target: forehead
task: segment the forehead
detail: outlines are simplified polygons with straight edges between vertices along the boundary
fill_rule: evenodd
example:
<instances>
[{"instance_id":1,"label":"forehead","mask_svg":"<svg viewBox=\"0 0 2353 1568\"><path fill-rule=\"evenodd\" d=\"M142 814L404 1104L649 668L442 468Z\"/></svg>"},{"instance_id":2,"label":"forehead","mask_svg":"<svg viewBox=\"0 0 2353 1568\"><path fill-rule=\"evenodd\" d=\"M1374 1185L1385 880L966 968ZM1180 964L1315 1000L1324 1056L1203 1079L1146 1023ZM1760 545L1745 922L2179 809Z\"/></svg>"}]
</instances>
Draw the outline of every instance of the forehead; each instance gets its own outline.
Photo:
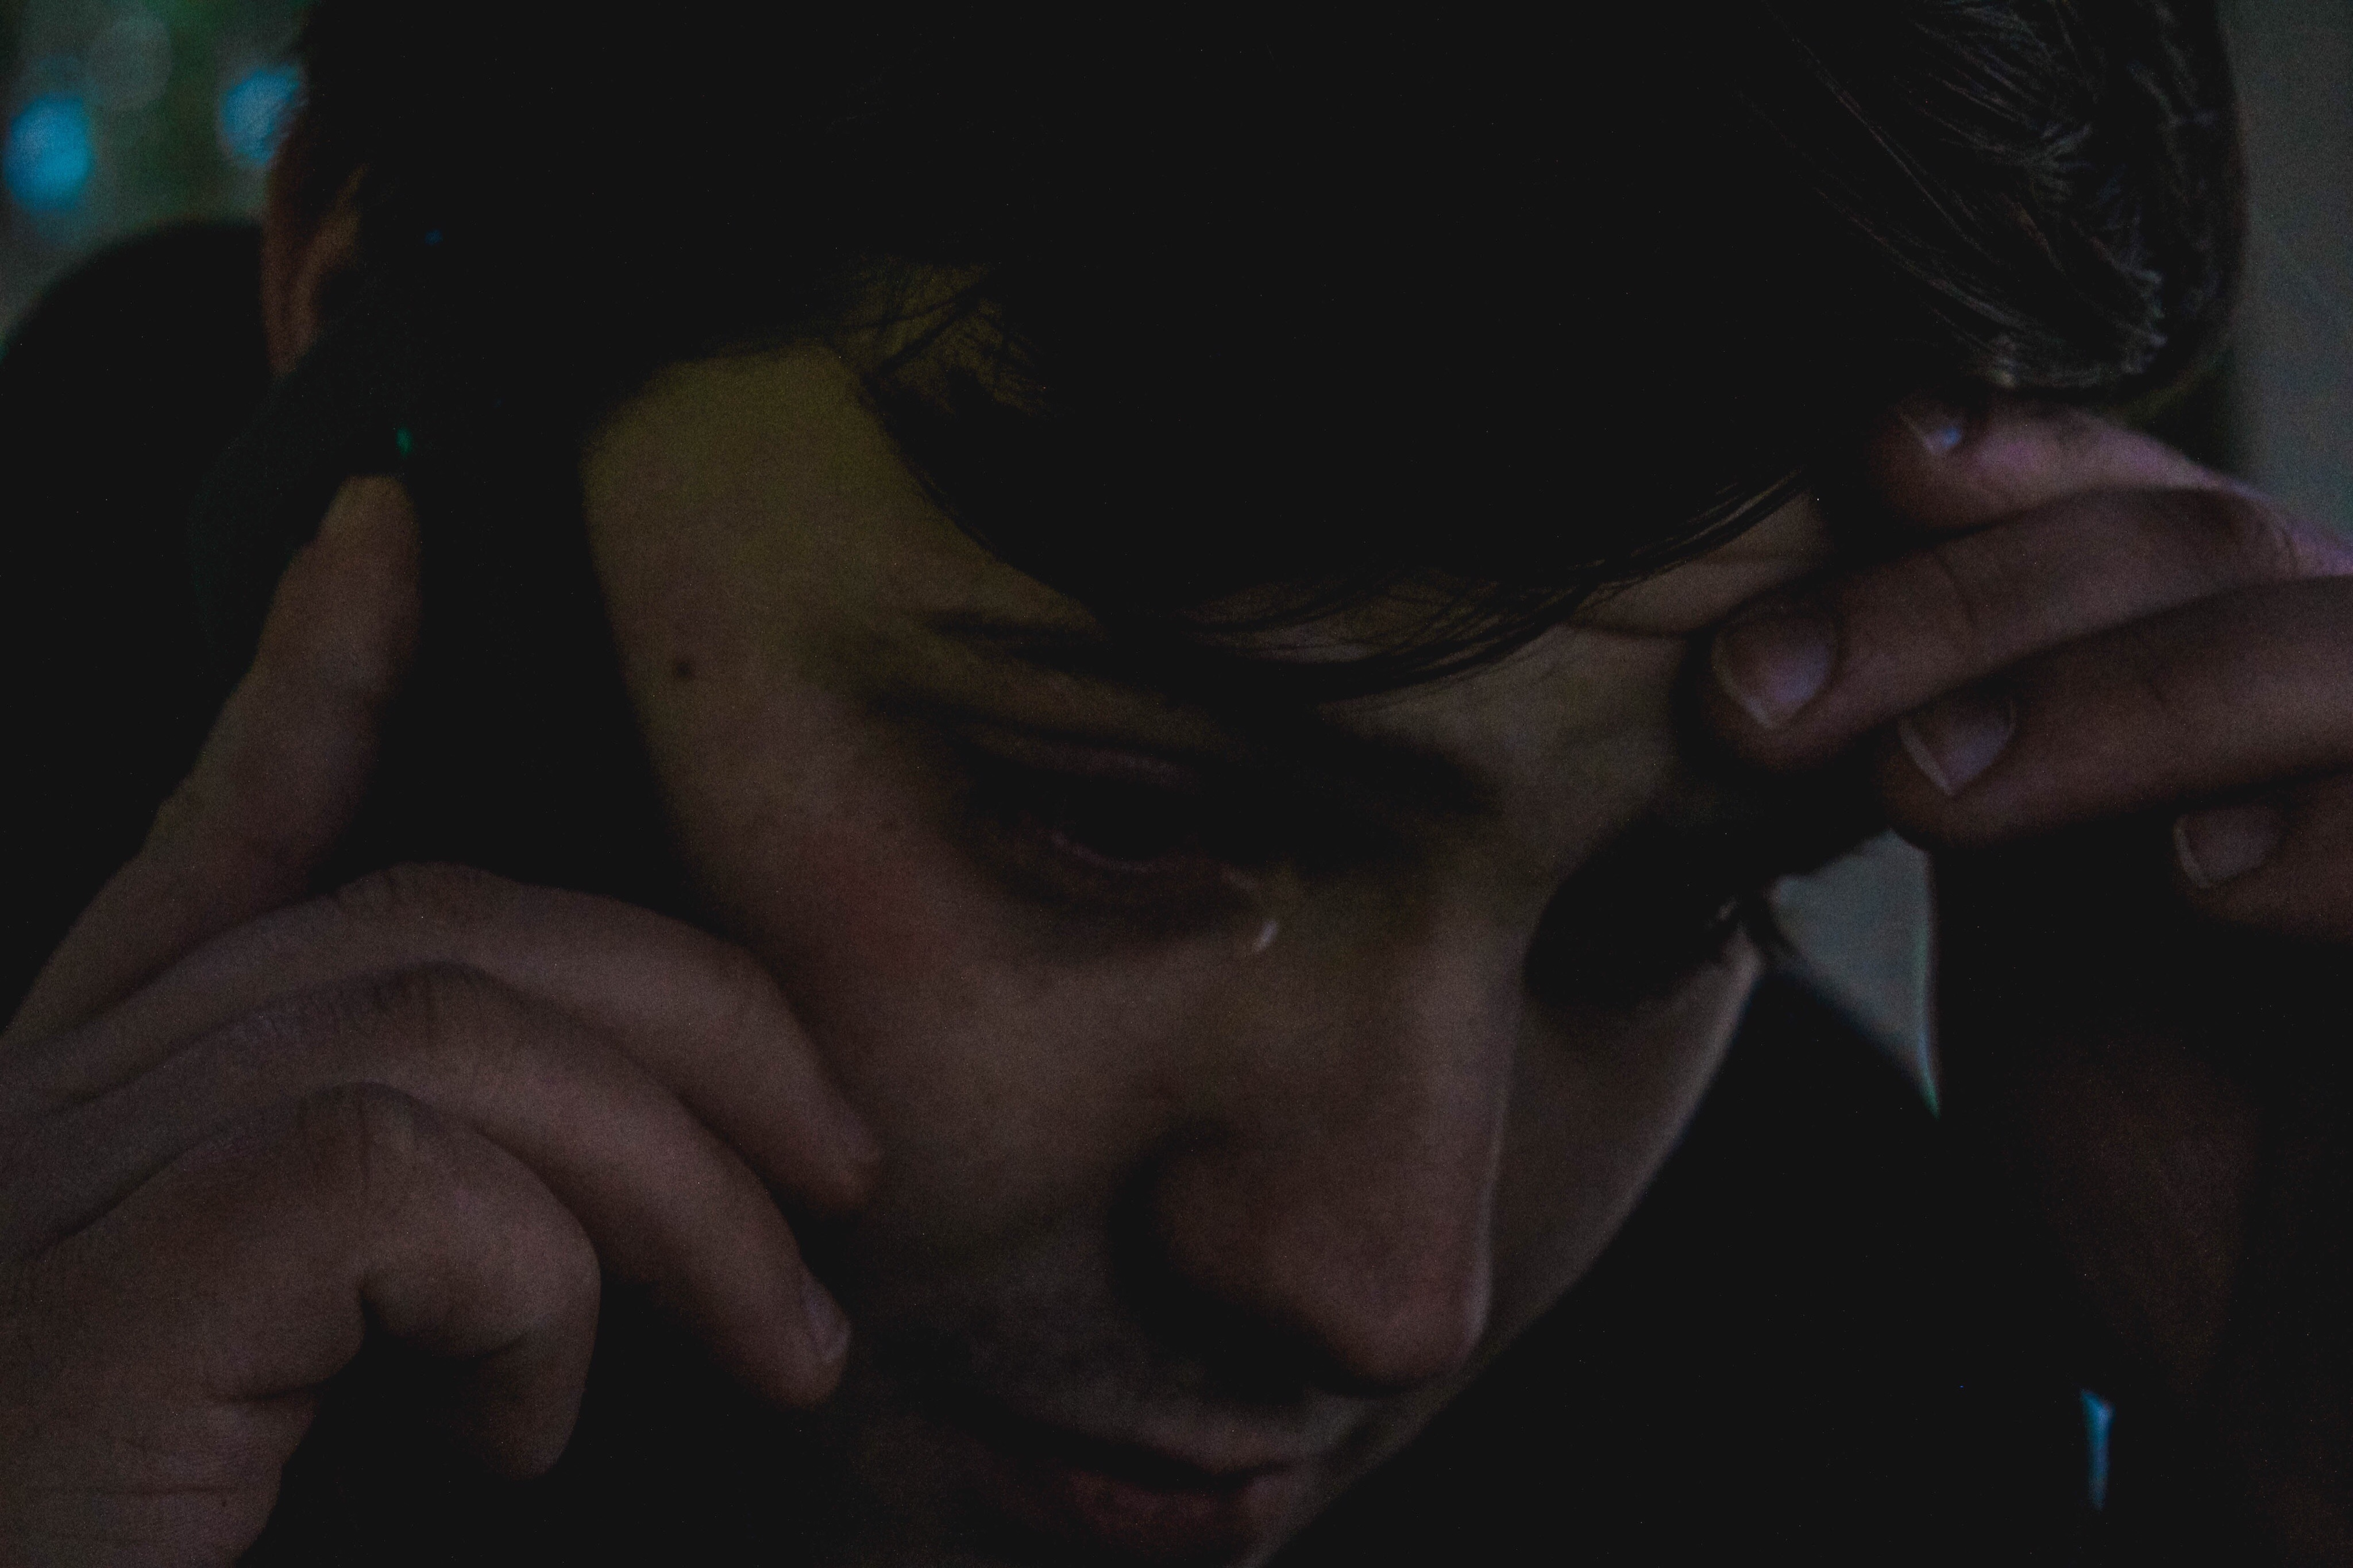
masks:
<instances>
[{"instance_id":1,"label":"forehead","mask_svg":"<svg viewBox=\"0 0 2353 1568\"><path fill-rule=\"evenodd\" d=\"M1388 606L1377 605L1251 639L1243 658L1187 662L1113 637L1082 605L994 557L944 515L900 460L843 363L826 350L803 349L675 365L590 441L585 468L593 529L624 534L651 578L652 602L673 630L706 639L733 632L765 646L738 647L848 689L920 682L1088 710L1092 722L1149 731L1155 745L1231 745L1240 731L1336 742L1353 739L1448 759L1489 786L1499 805L1521 790L1620 793L1672 767L1672 687L1691 637L1757 593L1818 568L1831 555L1830 537L1810 500L1802 498L1711 554L1608 596L1497 665L1382 695L1306 708L1265 698L1249 666L1346 658L1377 644ZM1577 507L1606 507L1623 481L1599 471L1592 497L1564 497L1561 524L1573 527ZM1104 526L1119 524L1113 497Z\"/></svg>"}]
</instances>

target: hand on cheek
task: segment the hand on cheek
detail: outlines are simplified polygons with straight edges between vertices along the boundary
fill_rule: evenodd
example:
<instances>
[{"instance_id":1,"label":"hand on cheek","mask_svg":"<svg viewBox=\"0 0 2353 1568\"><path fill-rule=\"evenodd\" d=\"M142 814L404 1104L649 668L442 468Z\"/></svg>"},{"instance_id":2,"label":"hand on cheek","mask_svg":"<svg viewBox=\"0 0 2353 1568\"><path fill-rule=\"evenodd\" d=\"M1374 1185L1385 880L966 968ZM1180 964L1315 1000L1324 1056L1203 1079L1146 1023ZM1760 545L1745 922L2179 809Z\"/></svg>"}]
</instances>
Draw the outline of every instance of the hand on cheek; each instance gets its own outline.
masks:
<instances>
[{"instance_id":1,"label":"hand on cheek","mask_svg":"<svg viewBox=\"0 0 2353 1568\"><path fill-rule=\"evenodd\" d=\"M1917 549L1750 606L1717 634L1708 703L1719 731L1738 753L1774 771L1811 769L1856 746L1870 748L1890 822L1931 848L1982 847L2084 823L2159 811L2179 818L2150 853L2176 855L2180 891L2216 915L2307 935L2353 935L2353 548L2152 440L2078 412L2000 405L1975 420L1910 407L1889 418L1867 454L1870 475L1898 526L1916 532Z\"/></svg>"},{"instance_id":2,"label":"hand on cheek","mask_svg":"<svg viewBox=\"0 0 2353 1568\"><path fill-rule=\"evenodd\" d=\"M282 581L254 664L143 847L86 909L0 1039L0 1562L237 1562L270 1519L285 1464L332 1384L374 1336L417 1354L396 1394L428 1407L460 1447L501 1474L533 1475L556 1462L582 1399L605 1273L644 1284L741 1384L783 1405L816 1404L839 1378L850 1328L804 1263L779 1201L822 1212L854 1208L871 1181L876 1152L766 973L742 952L653 912L448 867L396 867L320 898L310 882L367 792L381 728L417 637L417 523L396 482L354 479Z\"/></svg>"}]
</instances>

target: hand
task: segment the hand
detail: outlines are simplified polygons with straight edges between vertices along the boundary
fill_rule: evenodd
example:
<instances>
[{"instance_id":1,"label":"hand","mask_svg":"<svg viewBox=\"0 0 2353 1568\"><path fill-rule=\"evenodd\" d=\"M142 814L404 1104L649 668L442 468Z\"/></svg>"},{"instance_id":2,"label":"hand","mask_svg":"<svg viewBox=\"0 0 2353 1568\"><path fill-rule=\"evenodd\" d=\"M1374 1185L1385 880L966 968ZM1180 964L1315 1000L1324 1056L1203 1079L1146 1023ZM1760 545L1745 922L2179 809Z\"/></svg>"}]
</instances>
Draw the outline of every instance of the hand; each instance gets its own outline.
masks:
<instances>
[{"instance_id":1,"label":"hand","mask_svg":"<svg viewBox=\"0 0 2353 1568\"><path fill-rule=\"evenodd\" d=\"M849 1328L803 1264L773 1191L819 1211L853 1207L871 1178L874 1145L826 1077L770 979L741 951L646 910L448 868L399 868L315 899L309 879L350 821L368 781L378 725L415 639L415 524L396 482L350 481L280 584L255 662L139 855L106 886L52 957L0 1045L0 1563L228 1564L259 1535L324 1383L354 1357L372 1326L447 1370L434 1390L454 1439L495 1469L524 1476L554 1464L576 1413L596 1320L600 1267L649 1287L737 1378L776 1402L811 1405L838 1379Z\"/></svg>"},{"instance_id":2,"label":"hand","mask_svg":"<svg viewBox=\"0 0 2353 1568\"><path fill-rule=\"evenodd\" d=\"M2207 1532L2235 1561L2353 1562L2353 1100L2343 1067L2353 939L2353 549L2147 438L2078 413L1999 405L1982 419L1891 418L1870 448L1870 479L1911 551L1757 605L1716 637L1710 715L1728 744L1767 769L1801 770L1861 752L1892 824L1937 854L1940 1025L1947 1122L1988 1149L2093 1328L2086 1378L2121 1399L2120 1445L2136 1414L2173 1431L2137 1476L2119 1448L2116 1501Z\"/></svg>"}]
</instances>

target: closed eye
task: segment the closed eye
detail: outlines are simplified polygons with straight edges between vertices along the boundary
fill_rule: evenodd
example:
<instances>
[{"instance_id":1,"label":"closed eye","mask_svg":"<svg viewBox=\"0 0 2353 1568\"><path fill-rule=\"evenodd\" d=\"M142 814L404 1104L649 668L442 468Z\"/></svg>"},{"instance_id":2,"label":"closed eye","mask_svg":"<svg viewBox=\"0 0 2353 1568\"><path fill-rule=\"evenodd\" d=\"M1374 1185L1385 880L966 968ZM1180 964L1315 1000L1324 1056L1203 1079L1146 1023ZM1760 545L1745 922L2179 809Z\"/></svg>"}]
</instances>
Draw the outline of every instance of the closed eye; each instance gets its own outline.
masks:
<instances>
[{"instance_id":1,"label":"closed eye","mask_svg":"<svg viewBox=\"0 0 2353 1568\"><path fill-rule=\"evenodd\" d=\"M1766 891L1770 879L1744 875L1720 849L1714 855L1659 833L1637 832L1583 868L1557 892L1540 922L1526 956L1525 973L1529 994L1543 1003L1627 1005L1661 996L1699 968L1719 960L1735 935L1744 931L1769 946L1777 940Z\"/></svg>"},{"instance_id":2,"label":"closed eye","mask_svg":"<svg viewBox=\"0 0 2353 1568\"><path fill-rule=\"evenodd\" d=\"M1288 803L1194 768L1135 752L1036 737L993 734L964 744L968 837L989 868L1022 895L1059 909L1181 924L1224 918L1248 899L1259 875L1288 857Z\"/></svg>"}]
</instances>

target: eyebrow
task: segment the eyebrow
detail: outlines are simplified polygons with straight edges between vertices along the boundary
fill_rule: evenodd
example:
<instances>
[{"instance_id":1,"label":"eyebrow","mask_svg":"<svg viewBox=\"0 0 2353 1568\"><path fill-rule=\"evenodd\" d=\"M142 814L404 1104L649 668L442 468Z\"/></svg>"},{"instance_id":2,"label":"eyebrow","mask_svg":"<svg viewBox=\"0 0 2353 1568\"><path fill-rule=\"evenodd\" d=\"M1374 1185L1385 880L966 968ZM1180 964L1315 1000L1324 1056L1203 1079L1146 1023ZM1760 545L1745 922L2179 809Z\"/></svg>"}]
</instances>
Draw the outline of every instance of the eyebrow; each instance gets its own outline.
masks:
<instances>
[{"instance_id":1,"label":"eyebrow","mask_svg":"<svg viewBox=\"0 0 2353 1568\"><path fill-rule=\"evenodd\" d=\"M1236 742L1213 761L1245 772L1270 773L1302 793L1358 808L1432 812L1466 819L1497 815L1500 795L1493 780L1436 748L1345 730L1267 678L1276 662L1228 654L1176 639L1124 638L1101 628L1039 623L959 611L929 617L925 623L955 644L993 661L1060 676L1202 716ZM1704 743L1684 752L1685 765L1667 800L1658 801L1612 840L1639 839L1657 857L1724 858L1732 869L1726 882L1765 882L1820 865L1884 824L1865 777L1850 770L1791 778L1753 777ZM1200 747L1176 747L1179 756L1199 756Z\"/></svg>"},{"instance_id":2,"label":"eyebrow","mask_svg":"<svg viewBox=\"0 0 2353 1568\"><path fill-rule=\"evenodd\" d=\"M1177 638L1124 636L1096 628L1037 624L963 611L927 616L928 627L984 658L1059 676L1203 717L1234 742L1222 762L1252 773L1266 772L1320 795L1376 798L1388 805L1463 816L1493 815L1499 794L1492 782L1451 754L1399 739L1363 735L1335 723L1282 679L1283 661L1230 653Z\"/></svg>"}]
</instances>

